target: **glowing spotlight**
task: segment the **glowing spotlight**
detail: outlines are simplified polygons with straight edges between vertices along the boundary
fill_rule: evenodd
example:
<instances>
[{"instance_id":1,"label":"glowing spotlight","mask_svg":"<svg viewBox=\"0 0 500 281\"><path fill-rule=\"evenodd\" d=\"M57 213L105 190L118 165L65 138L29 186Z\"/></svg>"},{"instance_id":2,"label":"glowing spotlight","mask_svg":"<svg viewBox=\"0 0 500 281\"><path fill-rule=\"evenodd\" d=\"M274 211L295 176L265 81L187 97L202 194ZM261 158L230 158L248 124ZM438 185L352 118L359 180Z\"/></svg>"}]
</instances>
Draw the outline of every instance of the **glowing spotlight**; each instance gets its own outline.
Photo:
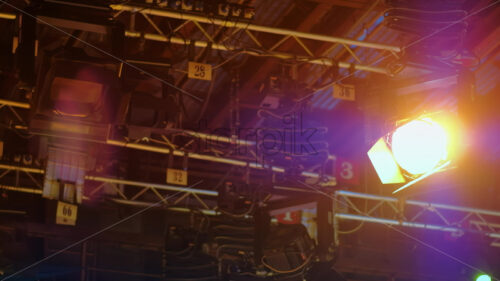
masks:
<instances>
[{"instance_id":1,"label":"glowing spotlight","mask_svg":"<svg viewBox=\"0 0 500 281\"><path fill-rule=\"evenodd\" d=\"M371 148L368 152L368 156L383 184L406 183L403 187L398 188L395 192L402 190L437 172L440 172L452 162L451 156L456 157L457 149L458 131L459 133L458 124L447 116L442 116L438 119L432 119L429 117L422 117L405 123L384 137L380 138Z\"/></svg>"},{"instance_id":2,"label":"glowing spotlight","mask_svg":"<svg viewBox=\"0 0 500 281\"><path fill-rule=\"evenodd\" d=\"M476 281L491 281L492 279L489 275L485 274L480 274L482 275L477 276L475 280Z\"/></svg>"},{"instance_id":3,"label":"glowing spotlight","mask_svg":"<svg viewBox=\"0 0 500 281\"><path fill-rule=\"evenodd\" d=\"M412 174L417 175L426 173L434 169L441 161L446 160L448 153L448 138L445 129L429 118L424 118L411 121L396 129L392 136L392 150L395 160L403 169Z\"/></svg>"}]
</instances>

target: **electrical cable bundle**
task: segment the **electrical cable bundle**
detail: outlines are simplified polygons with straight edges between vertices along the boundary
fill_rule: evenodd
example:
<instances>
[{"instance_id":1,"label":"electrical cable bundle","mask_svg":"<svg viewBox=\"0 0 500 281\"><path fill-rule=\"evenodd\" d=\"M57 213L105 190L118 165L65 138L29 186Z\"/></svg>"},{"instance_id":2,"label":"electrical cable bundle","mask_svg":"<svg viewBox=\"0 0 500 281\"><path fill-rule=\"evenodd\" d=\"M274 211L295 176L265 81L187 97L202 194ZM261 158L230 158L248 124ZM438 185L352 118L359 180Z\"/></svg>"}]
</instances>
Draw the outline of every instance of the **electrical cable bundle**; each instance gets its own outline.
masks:
<instances>
[{"instance_id":1,"label":"electrical cable bundle","mask_svg":"<svg viewBox=\"0 0 500 281\"><path fill-rule=\"evenodd\" d=\"M219 263L219 277L227 277L242 272L252 272L253 265L254 247L255 242L254 237L255 231L253 225L229 224L221 224L213 227L214 235L215 256Z\"/></svg>"},{"instance_id":2,"label":"electrical cable bundle","mask_svg":"<svg viewBox=\"0 0 500 281\"><path fill-rule=\"evenodd\" d=\"M196 226L196 222L190 227L186 227L167 224L165 230L165 249L163 253L163 258L162 262L163 268L164 280L173 281L181 281L196 280L213 281L218 280L217 271L217 262L212 256L208 255L202 251L202 245L206 238L206 234L210 225L210 220L201 213L202 217L199 226ZM196 221L195 217L191 218Z\"/></svg>"}]
</instances>

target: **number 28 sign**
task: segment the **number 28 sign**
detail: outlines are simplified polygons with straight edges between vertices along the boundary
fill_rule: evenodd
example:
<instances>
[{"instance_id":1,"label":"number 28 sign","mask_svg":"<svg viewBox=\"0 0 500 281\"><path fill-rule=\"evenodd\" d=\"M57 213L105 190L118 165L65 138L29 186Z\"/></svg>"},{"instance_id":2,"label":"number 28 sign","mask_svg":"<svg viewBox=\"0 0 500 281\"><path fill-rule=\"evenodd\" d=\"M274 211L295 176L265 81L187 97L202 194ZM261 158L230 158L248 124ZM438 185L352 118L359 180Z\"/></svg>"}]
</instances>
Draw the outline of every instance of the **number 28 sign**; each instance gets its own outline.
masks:
<instances>
[{"instance_id":1,"label":"number 28 sign","mask_svg":"<svg viewBox=\"0 0 500 281\"><path fill-rule=\"evenodd\" d=\"M359 184L359 168L358 164L354 161L349 159L337 158L336 161L336 175L337 181L341 184L355 185Z\"/></svg>"},{"instance_id":2,"label":"number 28 sign","mask_svg":"<svg viewBox=\"0 0 500 281\"><path fill-rule=\"evenodd\" d=\"M210 81L212 78L212 67L210 64L206 64L194 62L188 62L188 78L204 80L206 80Z\"/></svg>"}]
</instances>

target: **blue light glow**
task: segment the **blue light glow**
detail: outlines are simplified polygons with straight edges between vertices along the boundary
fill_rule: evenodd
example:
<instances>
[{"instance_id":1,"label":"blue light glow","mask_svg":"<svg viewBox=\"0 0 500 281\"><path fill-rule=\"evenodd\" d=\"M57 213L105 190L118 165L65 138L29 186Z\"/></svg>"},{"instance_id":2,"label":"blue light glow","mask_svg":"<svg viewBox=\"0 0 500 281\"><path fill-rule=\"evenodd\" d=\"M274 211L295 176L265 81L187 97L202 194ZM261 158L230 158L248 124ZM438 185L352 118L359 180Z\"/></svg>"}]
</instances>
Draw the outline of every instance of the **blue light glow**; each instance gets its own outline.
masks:
<instances>
[{"instance_id":1,"label":"blue light glow","mask_svg":"<svg viewBox=\"0 0 500 281\"><path fill-rule=\"evenodd\" d=\"M476 279L476 281L490 281L492 280L490 276L486 274L483 274L479 275Z\"/></svg>"}]
</instances>

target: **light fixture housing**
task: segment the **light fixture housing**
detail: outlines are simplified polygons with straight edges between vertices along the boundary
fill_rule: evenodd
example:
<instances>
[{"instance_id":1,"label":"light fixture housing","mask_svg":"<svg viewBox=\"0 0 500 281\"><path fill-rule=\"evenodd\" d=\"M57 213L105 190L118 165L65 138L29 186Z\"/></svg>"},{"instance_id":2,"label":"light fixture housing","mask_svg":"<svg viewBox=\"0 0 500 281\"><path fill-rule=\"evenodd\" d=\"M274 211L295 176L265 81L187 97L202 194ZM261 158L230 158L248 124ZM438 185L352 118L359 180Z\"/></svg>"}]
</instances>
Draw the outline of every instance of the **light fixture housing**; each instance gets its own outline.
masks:
<instances>
[{"instance_id":1,"label":"light fixture housing","mask_svg":"<svg viewBox=\"0 0 500 281\"><path fill-rule=\"evenodd\" d=\"M82 49L71 49L59 51L42 53L42 62L39 67L37 85L31 115L29 131L36 134L71 136L77 138L102 139L106 137L108 125L115 121L118 107L120 103L119 80L118 74L119 64L114 62L88 56Z\"/></svg>"},{"instance_id":2,"label":"light fixture housing","mask_svg":"<svg viewBox=\"0 0 500 281\"><path fill-rule=\"evenodd\" d=\"M404 183L408 180L413 181L420 177L426 177L436 172L447 165L456 152L458 133L458 128L456 124L456 118L450 118L448 114L438 114L421 116L414 119L397 122L391 132L378 140L369 150L367 154L378 176L383 184L395 184Z\"/></svg>"}]
</instances>

